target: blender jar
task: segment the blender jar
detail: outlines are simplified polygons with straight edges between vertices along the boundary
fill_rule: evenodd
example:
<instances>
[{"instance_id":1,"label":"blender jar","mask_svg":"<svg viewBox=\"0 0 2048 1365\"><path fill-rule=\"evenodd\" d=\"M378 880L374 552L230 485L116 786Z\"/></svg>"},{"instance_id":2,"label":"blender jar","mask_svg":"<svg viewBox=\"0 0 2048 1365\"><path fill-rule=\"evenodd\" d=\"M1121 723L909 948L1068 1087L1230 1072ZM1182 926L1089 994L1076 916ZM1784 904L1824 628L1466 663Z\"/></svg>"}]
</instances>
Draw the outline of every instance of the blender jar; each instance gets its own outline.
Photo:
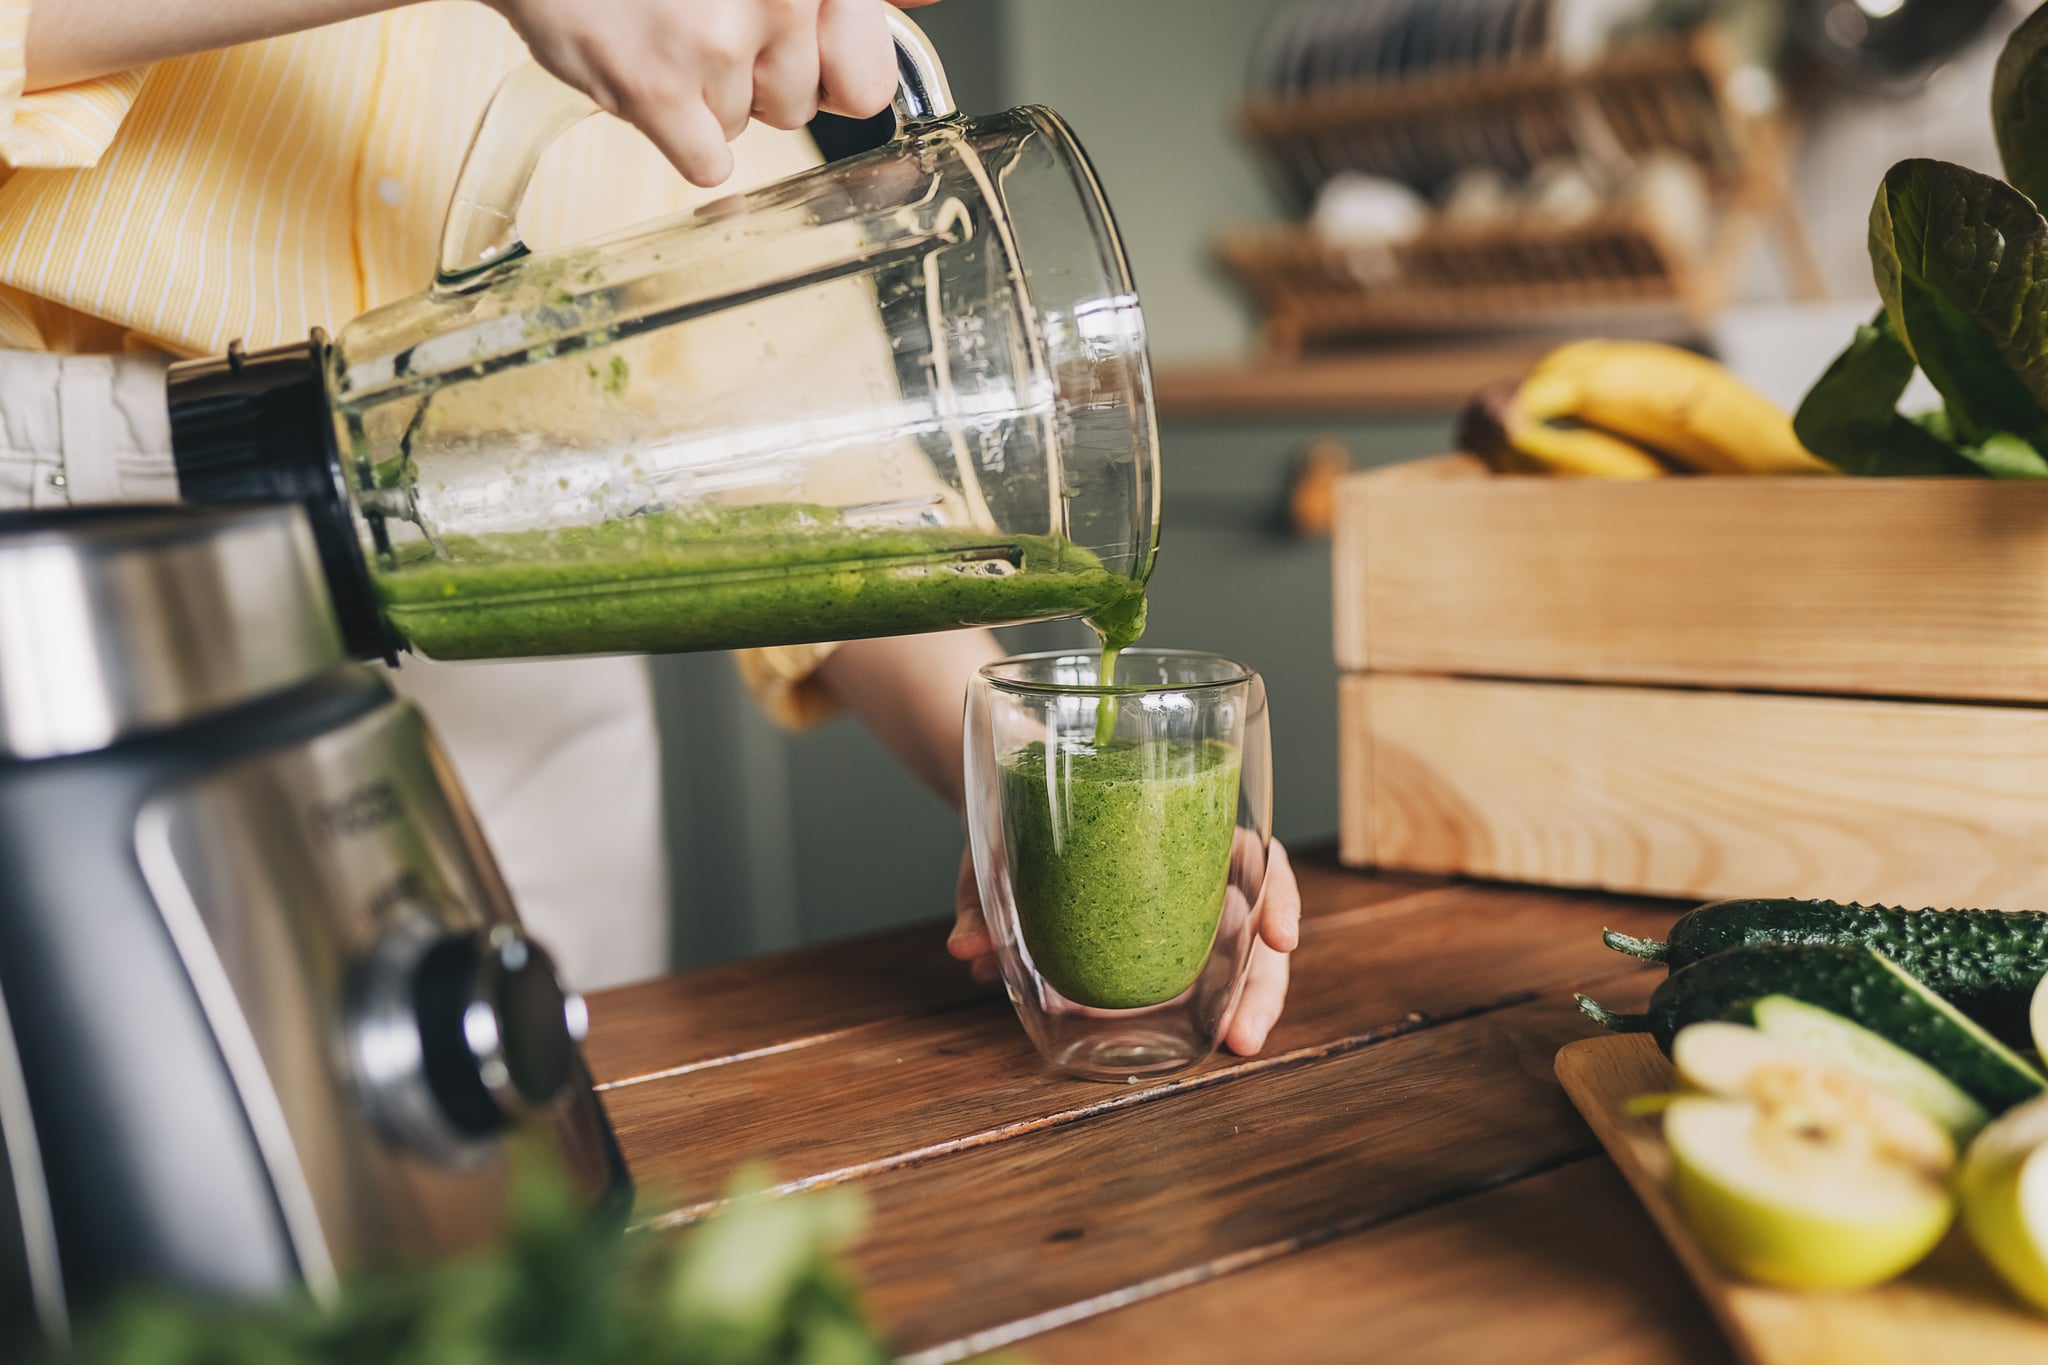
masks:
<instances>
[{"instance_id":1,"label":"blender jar","mask_svg":"<svg viewBox=\"0 0 2048 1365\"><path fill-rule=\"evenodd\" d=\"M434 286L300 347L181 366L173 381L174 430L186 496L219 500L287 491L312 503L351 638L365 654L405 649L443 659L719 648L850 638L1067 616L1113 616L1139 601L1157 546L1158 458L1142 317L1106 201L1081 148L1057 114L1035 107L969 120L954 112L935 58L914 26L898 17L899 135L879 149L568 251L532 254L513 230L519 201L543 146L594 106L532 65L510 76L485 114L458 181ZM283 445L317 440L322 453L288 490L278 470ZM251 470L253 445L271 467Z\"/></svg>"}]
</instances>

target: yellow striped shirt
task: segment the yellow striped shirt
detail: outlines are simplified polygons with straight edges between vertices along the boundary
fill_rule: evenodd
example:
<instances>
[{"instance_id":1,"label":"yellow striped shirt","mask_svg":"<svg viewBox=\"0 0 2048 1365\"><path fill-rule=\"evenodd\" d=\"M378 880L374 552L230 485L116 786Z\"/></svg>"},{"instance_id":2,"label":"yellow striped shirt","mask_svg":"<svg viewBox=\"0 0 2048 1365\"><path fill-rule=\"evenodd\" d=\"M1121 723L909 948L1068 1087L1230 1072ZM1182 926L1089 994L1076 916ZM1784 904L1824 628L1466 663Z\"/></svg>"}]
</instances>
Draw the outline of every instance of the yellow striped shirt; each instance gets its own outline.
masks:
<instances>
[{"instance_id":1,"label":"yellow striped shirt","mask_svg":"<svg viewBox=\"0 0 2048 1365\"><path fill-rule=\"evenodd\" d=\"M28 0L0 0L0 348L85 353L154 348L184 355L218 354L237 338L253 349L302 338L316 325L332 329L368 309L419 291L430 282L443 217L461 157L490 92L527 52L505 20L474 0L442 0L34 94L23 94ZM521 212L521 234L541 249L587 239L727 193L691 187L636 129L599 116L561 138L543 159ZM829 713L831 704L809 680L828 645L741 654L741 675L772 717L795 728ZM737 183L766 183L817 162L808 139L755 125L736 145Z\"/></svg>"},{"instance_id":2,"label":"yellow striped shirt","mask_svg":"<svg viewBox=\"0 0 2048 1365\"><path fill-rule=\"evenodd\" d=\"M26 0L0 0L0 192L0 347L78 351L149 345L184 354L218 353L237 337L254 347L295 339L427 286L453 177L485 99L526 50L504 19L474 0L437 0L304 33L179 59L65 88L22 95ZM598 117L563 138L544 160L522 215L522 230L537 247L564 244L692 206L702 199L635 129ZM804 139L757 128L742 139L743 166L757 183L816 161Z\"/></svg>"}]
</instances>

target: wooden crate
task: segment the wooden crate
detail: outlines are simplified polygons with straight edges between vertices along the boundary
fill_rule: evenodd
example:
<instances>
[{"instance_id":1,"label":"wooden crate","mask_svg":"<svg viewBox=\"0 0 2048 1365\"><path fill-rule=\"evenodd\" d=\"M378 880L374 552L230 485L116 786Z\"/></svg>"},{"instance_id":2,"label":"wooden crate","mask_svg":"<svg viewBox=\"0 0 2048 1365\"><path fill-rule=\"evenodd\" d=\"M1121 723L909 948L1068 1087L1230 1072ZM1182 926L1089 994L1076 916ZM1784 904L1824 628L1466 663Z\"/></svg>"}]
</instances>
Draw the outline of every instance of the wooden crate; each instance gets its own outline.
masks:
<instances>
[{"instance_id":1,"label":"wooden crate","mask_svg":"<svg viewBox=\"0 0 2048 1365\"><path fill-rule=\"evenodd\" d=\"M2048 908L2048 486L1975 481L1678 479L1632 484L1491 477L1463 458L1348 478L1340 488L1335 558L1346 862L1682 896L1770 894Z\"/></svg>"}]
</instances>

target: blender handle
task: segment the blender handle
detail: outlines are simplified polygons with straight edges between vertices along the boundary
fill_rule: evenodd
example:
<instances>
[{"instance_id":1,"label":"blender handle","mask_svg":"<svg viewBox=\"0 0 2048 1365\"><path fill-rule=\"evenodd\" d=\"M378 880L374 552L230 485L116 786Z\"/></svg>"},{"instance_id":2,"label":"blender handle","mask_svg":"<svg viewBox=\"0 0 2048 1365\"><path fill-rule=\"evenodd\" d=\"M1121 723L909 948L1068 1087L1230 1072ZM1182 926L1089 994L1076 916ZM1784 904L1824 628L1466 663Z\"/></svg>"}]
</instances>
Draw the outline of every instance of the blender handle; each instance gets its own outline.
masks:
<instances>
[{"instance_id":1,"label":"blender handle","mask_svg":"<svg viewBox=\"0 0 2048 1365\"><path fill-rule=\"evenodd\" d=\"M554 139L599 109L594 101L529 60L506 76L488 102L457 177L441 239L435 287L445 289L470 287L484 271L528 254L517 230L517 212L543 152ZM916 125L953 117L958 111L937 52L922 30L905 15L892 9L887 16L897 60L898 88L892 103L900 135Z\"/></svg>"}]
</instances>

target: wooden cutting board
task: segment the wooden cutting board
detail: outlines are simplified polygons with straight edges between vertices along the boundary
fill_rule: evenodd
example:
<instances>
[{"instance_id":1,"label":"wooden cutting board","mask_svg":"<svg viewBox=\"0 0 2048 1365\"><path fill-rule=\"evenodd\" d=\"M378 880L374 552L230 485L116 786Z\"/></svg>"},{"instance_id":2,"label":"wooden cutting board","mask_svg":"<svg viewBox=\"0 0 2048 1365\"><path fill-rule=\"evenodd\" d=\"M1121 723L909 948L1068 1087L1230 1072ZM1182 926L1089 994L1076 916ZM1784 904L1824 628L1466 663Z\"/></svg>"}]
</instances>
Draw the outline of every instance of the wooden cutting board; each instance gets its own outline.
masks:
<instances>
[{"instance_id":1,"label":"wooden cutting board","mask_svg":"<svg viewBox=\"0 0 2048 1365\"><path fill-rule=\"evenodd\" d=\"M2048 1365L2048 1320L2035 1316L2008 1295L1957 1228L1930 1258L1901 1279L1875 1289L1851 1293L1794 1292L1751 1285L1725 1276L1696 1245L1668 1195L1669 1158L1656 1117L1630 1117L1622 1107L1631 1096L1672 1090L1675 1082L1670 1065L1646 1035L1616 1035L1579 1041L1559 1050L1555 1064L1559 1080L1663 1233L1739 1352L1752 1365Z\"/></svg>"}]
</instances>

